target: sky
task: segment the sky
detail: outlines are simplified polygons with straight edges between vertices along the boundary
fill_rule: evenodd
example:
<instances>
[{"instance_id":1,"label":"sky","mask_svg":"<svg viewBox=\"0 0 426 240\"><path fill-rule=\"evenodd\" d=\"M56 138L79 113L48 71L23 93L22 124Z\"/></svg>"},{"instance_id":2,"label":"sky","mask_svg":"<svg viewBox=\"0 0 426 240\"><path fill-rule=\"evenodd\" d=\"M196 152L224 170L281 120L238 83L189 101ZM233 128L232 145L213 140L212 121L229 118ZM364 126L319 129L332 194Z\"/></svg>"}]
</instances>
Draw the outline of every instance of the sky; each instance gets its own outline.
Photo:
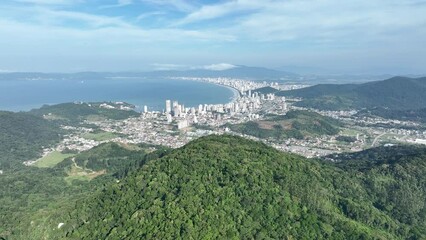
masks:
<instances>
[{"instance_id":1,"label":"sky","mask_svg":"<svg viewBox=\"0 0 426 240\"><path fill-rule=\"evenodd\" d=\"M23 71L52 72L107 71L139 71L175 69L180 70L199 68L218 70L229 68L236 65L258 66L276 69L347 74L426 74L426 0L359 0L353 1L331 0L124 0L0 0L0 72Z\"/></svg>"}]
</instances>

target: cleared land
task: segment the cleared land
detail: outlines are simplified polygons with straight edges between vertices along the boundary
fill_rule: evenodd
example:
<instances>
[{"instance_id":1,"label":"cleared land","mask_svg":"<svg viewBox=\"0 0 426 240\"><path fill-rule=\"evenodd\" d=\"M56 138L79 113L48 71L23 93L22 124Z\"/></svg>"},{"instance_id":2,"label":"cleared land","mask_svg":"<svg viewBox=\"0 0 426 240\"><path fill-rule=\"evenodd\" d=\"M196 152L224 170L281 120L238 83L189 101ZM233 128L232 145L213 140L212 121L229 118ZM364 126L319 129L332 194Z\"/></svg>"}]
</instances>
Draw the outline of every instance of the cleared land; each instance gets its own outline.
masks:
<instances>
[{"instance_id":1,"label":"cleared land","mask_svg":"<svg viewBox=\"0 0 426 240\"><path fill-rule=\"evenodd\" d=\"M42 168L46 168L53 167L64 160L65 159L74 155L75 154L64 154L57 151L54 151L39 159L34 165L34 166Z\"/></svg>"},{"instance_id":2,"label":"cleared land","mask_svg":"<svg viewBox=\"0 0 426 240\"><path fill-rule=\"evenodd\" d=\"M98 141L104 141L113 139L120 136L121 135L115 134L117 133L107 132L98 132L96 133L87 133L81 136L84 137L82 138Z\"/></svg>"}]
</instances>

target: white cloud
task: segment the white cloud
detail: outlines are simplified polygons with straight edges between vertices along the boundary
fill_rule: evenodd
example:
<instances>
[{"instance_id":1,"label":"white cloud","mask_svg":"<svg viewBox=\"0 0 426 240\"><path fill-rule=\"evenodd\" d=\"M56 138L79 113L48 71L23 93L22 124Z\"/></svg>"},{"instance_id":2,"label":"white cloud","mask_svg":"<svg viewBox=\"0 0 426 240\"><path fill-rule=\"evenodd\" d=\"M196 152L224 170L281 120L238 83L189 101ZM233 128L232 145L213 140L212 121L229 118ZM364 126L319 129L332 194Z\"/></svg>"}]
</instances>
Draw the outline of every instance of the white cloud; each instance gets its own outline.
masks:
<instances>
[{"instance_id":1,"label":"white cloud","mask_svg":"<svg viewBox=\"0 0 426 240\"><path fill-rule=\"evenodd\" d=\"M226 2L221 4L209 5L205 5L195 11L194 11L189 14L182 20L178 21L176 25L182 25L195 22L214 19L222 17L242 11L255 10L262 8L265 5L255 0L251 1L245 0L239 0L235 1Z\"/></svg>"},{"instance_id":2,"label":"white cloud","mask_svg":"<svg viewBox=\"0 0 426 240\"><path fill-rule=\"evenodd\" d=\"M184 70L189 68L187 67L189 66L180 64L162 63L155 63L150 65L154 68L154 70L160 71L173 70Z\"/></svg>"},{"instance_id":3,"label":"white cloud","mask_svg":"<svg viewBox=\"0 0 426 240\"><path fill-rule=\"evenodd\" d=\"M65 5L79 3L83 1L81 0L14 0L15 2L28 3L36 4L41 5Z\"/></svg>"},{"instance_id":4,"label":"white cloud","mask_svg":"<svg viewBox=\"0 0 426 240\"><path fill-rule=\"evenodd\" d=\"M195 10L195 6L187 1L183 0L141 0L142 2L147 3L154 5L157 5L163 7L171 7L179 11L186 12L190 12Z\"/></svg>"},{"instance_id":5,"label":"white cloud","mask_svg":"<svg viewBox=\"0 0 426 240\"><path fill-rule=\"evenodd\" d=\"M221 71L230 69L238 67L232 64L226 63L220 63L218 64L214 64L203 66L202 69L217 71Z\"/></svg>"},{"instance_id":6,"label":"white cloud","mask_svg":"<svg viewBox=\"0 0 426 240\"><path fill-rule=\"evenodd\" d=\"M141 21L140 20L155 16L164 15L166 15L166 13L162 11L153 11L155 12L151 12L140 14L136 19L137 21Z\"/></svg>"},{"instance_id":7,"label":"white cloud","mask_svg":"<svg viewBox=\"0 0 426 240\"><path fill-rule=\"evenodd\" d=\"M114 8L126 6L133 4L133 0L118 0L117 3L117 4L108 5L104 5L99 7L101 9Z\"/></svg>"}]
</instances>

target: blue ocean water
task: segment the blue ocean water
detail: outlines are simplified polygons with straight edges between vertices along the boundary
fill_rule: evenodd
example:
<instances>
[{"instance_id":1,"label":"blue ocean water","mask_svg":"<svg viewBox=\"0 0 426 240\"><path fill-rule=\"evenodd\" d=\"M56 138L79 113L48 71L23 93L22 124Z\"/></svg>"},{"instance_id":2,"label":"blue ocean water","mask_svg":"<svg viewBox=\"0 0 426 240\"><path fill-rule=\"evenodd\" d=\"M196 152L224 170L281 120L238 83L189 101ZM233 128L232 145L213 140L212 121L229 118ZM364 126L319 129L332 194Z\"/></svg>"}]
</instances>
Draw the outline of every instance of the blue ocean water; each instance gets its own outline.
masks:
<instances>
[{"instance_id":1,"label":"blue ocean water","mask_svg":"<svg viewBox=\"0 0 426 240\"><path fill-rule=\"evenodd\" d=\"M165 107L165 99L176 100L188 107L197 106L200 104L209 104L228 103L232 98L234 93L230 89L212 84L193 81L162 79L139 79L119 78L117 79L87 80L8 80L0 81L0 110L19 111L26 111L34 108L38 108L45 104L53 104L78 101L90 102L101 101L123 101L136 105L139 109L145 105L151 110L163 110Z\"/></svg>"}]
</instances>

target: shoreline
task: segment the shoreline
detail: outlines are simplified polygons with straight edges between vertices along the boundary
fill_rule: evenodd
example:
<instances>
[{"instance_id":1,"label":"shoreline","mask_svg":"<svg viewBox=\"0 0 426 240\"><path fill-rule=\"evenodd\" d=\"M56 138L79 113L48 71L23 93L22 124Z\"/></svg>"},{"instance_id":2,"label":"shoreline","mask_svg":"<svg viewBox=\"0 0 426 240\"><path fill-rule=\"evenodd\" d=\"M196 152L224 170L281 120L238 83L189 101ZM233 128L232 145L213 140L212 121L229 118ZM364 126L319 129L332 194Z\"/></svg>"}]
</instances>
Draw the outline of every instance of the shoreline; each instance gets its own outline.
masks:
<instances>
[{"instance_id":1,"label":"shoreline","mask_svg":"<svg viewBox=\"0 0 426 240\"><path fill-rule=\"evenodd\" d=\"M233 87L225 85L220 84L216 83L206 82L205 83L215 84L213 85L224 87L232 91L233 95L230 102L227 103L230 103L235 102L237 100L242 96L242 93L237 89ZM202 82L204 81L199 81Z\"/></svg>"},{"instance_id":2,"label":"shoreline","mask_svg":"<svg viewBox=\"0 0 426 240\"><path fill-rule=\"evenodd\" d=\"M117 99L110 99L106 98L93 100L83 99L80 97L75 97L79 100L67 101L53 101L38 103L36 103L40 101L37 100L31 103L15 104L11 106L6 105L1 107L0 111L21 112L28 112L34 109L38 109L45 105L54 105L79 101L90 103L91 102L110 102L121 101L133 104L136 106L135 110L139 112L143 110L144 103L139 101L133 101L136 99L127 99L123 98ZM237 101L241 96L241 92L237 89L230 86L220 84L212 82L203 81L197 80L191 80L191 81L210 84L213 84L220 87L229 89L232 93L232 95L225 96L221 99L219 98L212 103L208 103L204 102L205 98L200 98L198 103L193 107L195 107L199 104L228 104ZM163 105L164 100L159 101L158 104L150 106L147 101L148 109L160 111L164 108ZM205 94L212 93L209 89ZM181 81L184 79L176 79Z\"/></svg>"}]
</instances>

